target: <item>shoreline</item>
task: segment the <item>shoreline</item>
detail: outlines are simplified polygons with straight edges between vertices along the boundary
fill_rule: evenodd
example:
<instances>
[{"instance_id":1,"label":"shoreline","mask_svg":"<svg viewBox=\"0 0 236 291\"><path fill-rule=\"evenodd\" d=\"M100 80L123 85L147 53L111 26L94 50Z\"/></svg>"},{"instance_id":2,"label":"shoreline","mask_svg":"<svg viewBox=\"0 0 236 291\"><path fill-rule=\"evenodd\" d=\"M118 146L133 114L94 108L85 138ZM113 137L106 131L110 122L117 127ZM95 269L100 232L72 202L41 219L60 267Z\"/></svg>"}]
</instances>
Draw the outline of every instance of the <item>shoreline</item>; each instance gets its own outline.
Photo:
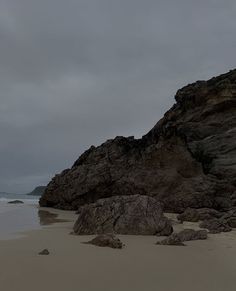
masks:
<instances>
[{"instance_id":1,"label":"shoreline","mask_svg":"<svg viewBox=\"0 0 236 291\"><path fill-rule=\"evenodd\" d=\"M39 208L58 214L58 218L68 221L53 224L31 232L23 232L24 236L14 239L0 241L0 253L2 264L0 275L0 283L4 291L27 291L32 290L36 291L47 290L63 291L67 290L74 291L133 291L173 291L214 291L234 291L236 284L235 272L236 268L236 231L215 235L209 235L208 240L188 242L186 247L172 246L155 246L158 238L154 236L133 236L117 235L125 245L124 249L117 250L82 244L95 236L82 236L70 235L74 221L77 215L73 212L54 209ZM39 256L38 252L46 248L50 251L50 256Z\"/></svg>"}]
</instances>

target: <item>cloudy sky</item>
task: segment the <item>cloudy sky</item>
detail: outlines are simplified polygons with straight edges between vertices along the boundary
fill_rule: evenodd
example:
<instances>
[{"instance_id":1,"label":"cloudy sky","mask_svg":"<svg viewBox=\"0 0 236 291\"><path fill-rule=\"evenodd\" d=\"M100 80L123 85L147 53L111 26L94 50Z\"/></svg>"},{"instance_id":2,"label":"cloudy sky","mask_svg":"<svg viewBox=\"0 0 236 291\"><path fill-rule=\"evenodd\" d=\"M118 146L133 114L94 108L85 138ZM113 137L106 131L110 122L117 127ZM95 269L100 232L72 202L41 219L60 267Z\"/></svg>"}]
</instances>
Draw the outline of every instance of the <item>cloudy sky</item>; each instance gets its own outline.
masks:
<instances>
[{"instance_id":1,"label":"cloudy sky","mask_svg":"<svg viewBox=\"0 0 236 291\"><path fill-rule=\"evenodd\" d=\"M140 137L147 132L173 103L175 92L187 83L217 75L236 67L235 53L236 45L236 0L230 0L60 0L0 0L0 132L1 136L0 149L0 191L24 193L30 191L34 186L47 183L53 175L70 166L79 155L92 144L97 145L109 138L119 135L134 135Z\"/></svg>"}]
</instances>

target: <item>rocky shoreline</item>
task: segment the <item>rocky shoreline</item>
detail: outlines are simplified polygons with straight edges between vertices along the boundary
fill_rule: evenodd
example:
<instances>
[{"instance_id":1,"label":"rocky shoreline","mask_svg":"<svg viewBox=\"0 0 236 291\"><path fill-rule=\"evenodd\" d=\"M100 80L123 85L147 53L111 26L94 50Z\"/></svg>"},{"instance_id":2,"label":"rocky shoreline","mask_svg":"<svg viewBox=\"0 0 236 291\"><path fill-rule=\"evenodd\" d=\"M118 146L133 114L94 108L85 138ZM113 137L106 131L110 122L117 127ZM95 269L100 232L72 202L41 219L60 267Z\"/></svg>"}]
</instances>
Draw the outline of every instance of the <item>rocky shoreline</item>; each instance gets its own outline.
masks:
<instances>
[{"instance_id":1,"label":"rocky shoreline","mask_svg":"<svg viewBox=\"0 0 236 291\"><path fill-rule=\"evenodd\" d=\"M150 231L150 222L147 218L145 211L149 211L148 204L154 206L150 215L153 220L157 211L180 213L179 221L202 221L200 225L213 233L224 231L229 231L236 226L236 84L236 69L207 81L200 81L189 85L178 91L175 97L176 103L153 128L148 134L139 139L120 137L110 140L97 147L93 146L78 158L72 167L55 176L49 184L40 200L40 206L79 211L79 217L73 230L78 233L104 233L103 228L120 233L134 234L158 233L157 229ZM163 222L163 216L159 216L158 224ZM144 203L141 208L136 205L140 203ZM148 223L142 226L142 219ZM128 207L124 200L130 201ZM151 204L143 202L150 199ZM167 222L166 231L170 228Z\"/></svg>"}]
</instances>

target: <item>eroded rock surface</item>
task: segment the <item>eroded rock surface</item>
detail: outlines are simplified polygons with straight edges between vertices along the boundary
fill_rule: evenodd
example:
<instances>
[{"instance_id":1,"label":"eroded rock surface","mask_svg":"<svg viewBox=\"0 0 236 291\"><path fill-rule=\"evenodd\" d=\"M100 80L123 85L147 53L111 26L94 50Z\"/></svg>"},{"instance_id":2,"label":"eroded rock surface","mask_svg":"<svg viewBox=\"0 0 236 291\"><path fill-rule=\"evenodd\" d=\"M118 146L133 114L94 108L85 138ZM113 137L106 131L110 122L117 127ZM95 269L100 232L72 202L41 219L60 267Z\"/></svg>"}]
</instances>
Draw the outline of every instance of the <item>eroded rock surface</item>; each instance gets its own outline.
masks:
<instances>
[{"instance_id":1,"label":"eroded rock surface","mask_svg":"<svg viewBox=\"0 0 236 291\"><path fill-rule=\"evenodd\" d=\"M207 220L203 221L200 225L201 229L202 228L208 229L210 233L214 233L214 234L222 232L227 232L231 231L231 227L229 225L227 220L223 219L218 219L214 218L216 219Z\"/></svg>"},{"instance_id":2,"label":"eroded rock surface","mask_svg":"<svg viewBox=\"0 0 236 291\"><path fill-rule=\"evenodd\" d=\"M205 230L199 230L187 229L183 229L185 230L178 232L180 233L174 233L172 234L168 237L161 241L158 241L157 244L162 245L178 245L183 246L185 241L199 240L203 240L207 239L207 231Z\"/></svg>"},{"instance_id":3,"label":"eroded rock surface","mask_svg":"<svg viewBox=\"0 0 236 291\"><path fill-rule=\"evenodd\" d=\"M187 208L185 211L177 216L177 219L182 222L185 221L193 222L197 222L202 220L206 220L214 218L219 218L223 216L223 213L220 212L216 210L208 208L192 209L194 208Z\"/></svg>"},{"instance_id":4,"label":"eroded rock surface","mask_svg":"<svg viewBox=\"0 0 236 291\"><path fill-rule=\"evenodd\" d=\"M85 205L79 208L79 215L74 227L74 233L82 235L114 233L121 234L146 235L170 235L173 230L170 222L167 218L163 216L162 207L156 199L151 197L139 195L133 195L131 196L117 196L110 198L98 200L96 203Z\"/></svg>"},{"instance_id":5,"label":"eroded rock surface","mask_svg":"<svg viewBox=\"0 0 236 291\"><path fill-rule=\"evenodd\" d=\"M119 249L123 248L124 245L119 238L118 238L113 234L101 234L103 235L99 235L93 239L85 243L86 244L90 244L101 247L108 247L112 248Z\"/></svg>"},{"instance_id":6,"label":"eroded rock surface","mask_svg":"<svg viewBox=\"0 0 236 291\"><path fill-rule=\"evenodd\" d=\"M175 97L176 103L153 128L147 135L140 139L118 137L97 147L93 146L83 154L78 159L71 168L54 177L47 187L40 201L40 205L65 209L76 209L83 204L92 203L101 198L124 195L133 195L138 194L152 196L164 203L165 211L182 213L186 208L210 208L222 211L228 211L236 202L236 69L226 74L213 78L208 81L199 81L189 85L178 91Z\"/></svg>"}]
</instances>

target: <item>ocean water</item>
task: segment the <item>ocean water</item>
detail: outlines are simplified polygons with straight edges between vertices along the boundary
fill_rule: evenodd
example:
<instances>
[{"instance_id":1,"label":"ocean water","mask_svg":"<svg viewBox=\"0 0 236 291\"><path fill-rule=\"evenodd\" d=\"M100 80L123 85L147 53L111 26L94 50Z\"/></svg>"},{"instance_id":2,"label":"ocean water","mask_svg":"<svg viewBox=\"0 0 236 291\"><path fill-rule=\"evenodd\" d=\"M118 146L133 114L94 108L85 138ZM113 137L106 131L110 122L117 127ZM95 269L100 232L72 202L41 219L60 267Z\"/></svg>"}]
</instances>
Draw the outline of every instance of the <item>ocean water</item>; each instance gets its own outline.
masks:
<instances>
[{"instance_id":1,"label":"ocean water","mask_svg":"<svg viewBox=\"0 0 236 291\"><path fill-rule=\"evenodd\" d=\"M22 233L27 231L41 228L40 218L39 214L38 205L39 196L32 196L17 194L10 194L0 193L0 240L11 239L20 237L24 234ZM13 200L20 200L24 202L24 204L9 204L8 202Z\"/></svg>"}]
</instances>

